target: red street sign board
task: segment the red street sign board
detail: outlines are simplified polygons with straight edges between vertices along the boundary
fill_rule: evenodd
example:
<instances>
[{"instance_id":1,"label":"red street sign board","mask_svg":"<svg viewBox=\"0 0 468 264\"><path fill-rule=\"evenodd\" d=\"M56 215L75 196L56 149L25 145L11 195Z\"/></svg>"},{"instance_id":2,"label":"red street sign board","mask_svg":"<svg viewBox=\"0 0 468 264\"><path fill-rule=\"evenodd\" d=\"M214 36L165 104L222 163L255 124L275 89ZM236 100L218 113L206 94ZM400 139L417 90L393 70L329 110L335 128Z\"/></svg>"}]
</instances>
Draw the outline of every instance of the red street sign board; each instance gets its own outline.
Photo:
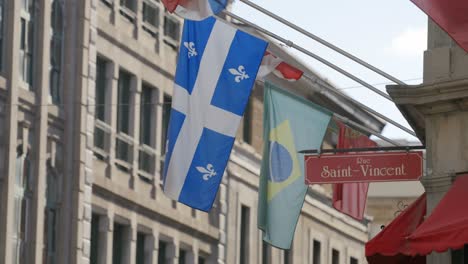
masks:
<instances>
[{"instance_id":1,"label":"red street sign board","mask_svg":"<svg viewBox=\"0 0 468 264\"><path fill-rule=\"evenodd\" d=\"M410 181L419 180L423 173L423 155L422 151L416 151L412 152L383 152L349 153L322 155L305 155L305 184L313 184L357 182L373 182L396 181Z\"/></svg>"}]
</instances>

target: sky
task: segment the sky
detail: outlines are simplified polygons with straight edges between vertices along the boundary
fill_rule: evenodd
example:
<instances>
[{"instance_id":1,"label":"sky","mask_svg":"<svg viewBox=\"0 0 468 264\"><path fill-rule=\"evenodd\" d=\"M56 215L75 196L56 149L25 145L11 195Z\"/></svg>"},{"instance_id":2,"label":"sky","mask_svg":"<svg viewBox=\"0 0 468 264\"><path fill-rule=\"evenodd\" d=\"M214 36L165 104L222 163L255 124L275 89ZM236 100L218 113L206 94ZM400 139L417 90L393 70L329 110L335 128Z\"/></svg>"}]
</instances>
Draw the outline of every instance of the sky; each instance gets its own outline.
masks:
<instances>
[{"instance_id":1,"label":"sky","mask_svg":"<svg viewBox=\"0 0 468 264\"><path fill-rule=\"evenodd\" d=\"M328 0L324 1L312 0L249 0L286 19L378 68L409 84L418 84L422 82L423 64L423 53L426 48L427 36L427 16L408 0ZM392 84L392 82L329 49L301 34L264 15L258 11L237 0L233 6L232 12L273 32L297 44L335 64L363 80L385 91L385 84ZM348 78L307 56L291 48L291 52L299 56L303 61L353 98L394 120L408 127L409 126L394 104ZM383 131L383 135L393 139L404 139L417 142L416 138L388 123Z\"/></svg>"}]
</instances>

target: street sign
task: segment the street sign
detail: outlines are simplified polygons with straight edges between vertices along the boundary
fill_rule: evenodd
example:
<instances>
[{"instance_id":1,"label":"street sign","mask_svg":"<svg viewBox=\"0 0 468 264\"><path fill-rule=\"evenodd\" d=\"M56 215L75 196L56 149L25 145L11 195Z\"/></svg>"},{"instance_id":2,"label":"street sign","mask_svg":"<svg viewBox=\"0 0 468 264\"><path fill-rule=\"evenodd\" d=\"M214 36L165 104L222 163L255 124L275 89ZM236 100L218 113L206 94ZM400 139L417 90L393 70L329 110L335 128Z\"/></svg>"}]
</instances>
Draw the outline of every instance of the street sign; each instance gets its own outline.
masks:
<instances>
[{"instance_id":1,"label":"street sign","mask_svg":"<svg viewBox=\"0 0 468 264\"><path fill-rule=\"evenodd\" d=\"M413 181L418 180L423 174L423 155L422 151L416 151L412 152L376 152L354 153L345 153L318 155L305 155L305 184L316 184L356 182L374 182L397 181Z\"/></svg>"}]
</instances>

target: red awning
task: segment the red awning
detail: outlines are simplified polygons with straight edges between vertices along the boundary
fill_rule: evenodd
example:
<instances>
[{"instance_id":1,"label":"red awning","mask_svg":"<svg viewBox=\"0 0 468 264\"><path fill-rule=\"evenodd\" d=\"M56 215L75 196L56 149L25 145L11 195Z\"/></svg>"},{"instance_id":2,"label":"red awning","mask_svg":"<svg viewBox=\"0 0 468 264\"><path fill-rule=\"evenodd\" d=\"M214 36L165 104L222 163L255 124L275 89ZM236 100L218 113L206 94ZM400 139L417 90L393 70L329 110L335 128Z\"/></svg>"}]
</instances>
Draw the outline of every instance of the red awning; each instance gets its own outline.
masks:
<instances>
[{"instance_id":1,"label":"red awning","mask_svg":"<svg viewBox=\"0 0 468 264\"><path fill-rule=\"evenodd\" d=\"M399 215L375 237L366 244L366 256L369 264L384 264L389 263L393 264L404 263L425 263L425 257L411 257L407 240L407 237L423 222L426 211L426 194L424 193L410 206Z\"/></svg>"},{"instance_id":2,"label":"red awning","mask_svg":"<svg viewBox=\"0 0 468 264\"><path fill-rule=\"evenodd\" d=\"M433 251L442 252L452 249L457 249L462 248L464 244L468 244L468 174L457 176L453 185L436 207L428 218L410 235L408 240L411 246L409 252L410 255L426 255Z\"/></svg>"}]
</instances>

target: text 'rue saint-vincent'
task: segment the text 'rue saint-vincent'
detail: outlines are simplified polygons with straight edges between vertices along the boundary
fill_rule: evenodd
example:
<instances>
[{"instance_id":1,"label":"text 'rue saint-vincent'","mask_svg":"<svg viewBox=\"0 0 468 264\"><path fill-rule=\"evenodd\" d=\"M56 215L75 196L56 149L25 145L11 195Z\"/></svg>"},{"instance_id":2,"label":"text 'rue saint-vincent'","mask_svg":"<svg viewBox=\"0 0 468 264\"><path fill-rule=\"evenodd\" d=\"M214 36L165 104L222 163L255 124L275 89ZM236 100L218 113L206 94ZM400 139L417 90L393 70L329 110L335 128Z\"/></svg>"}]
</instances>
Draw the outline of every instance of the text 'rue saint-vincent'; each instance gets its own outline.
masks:
<instances>
[{"instance_id":1,"label":"text 'rue saint-vincent'","mask_svg":"<svg viewBox=\"0 0 468 264\"><path fill-rule=\"evenodd\" d=\"M405 170L405 166L404 164L394 167L374 167L371 163L370 159L360 158L356 158L356 164L350 165L343 167L331 168L328 166L322 166L321 178L332 178L353 177L353 173L359 175L372 177L377 176L403 176L407 175Z\"/></svg>"}]
</instances>

